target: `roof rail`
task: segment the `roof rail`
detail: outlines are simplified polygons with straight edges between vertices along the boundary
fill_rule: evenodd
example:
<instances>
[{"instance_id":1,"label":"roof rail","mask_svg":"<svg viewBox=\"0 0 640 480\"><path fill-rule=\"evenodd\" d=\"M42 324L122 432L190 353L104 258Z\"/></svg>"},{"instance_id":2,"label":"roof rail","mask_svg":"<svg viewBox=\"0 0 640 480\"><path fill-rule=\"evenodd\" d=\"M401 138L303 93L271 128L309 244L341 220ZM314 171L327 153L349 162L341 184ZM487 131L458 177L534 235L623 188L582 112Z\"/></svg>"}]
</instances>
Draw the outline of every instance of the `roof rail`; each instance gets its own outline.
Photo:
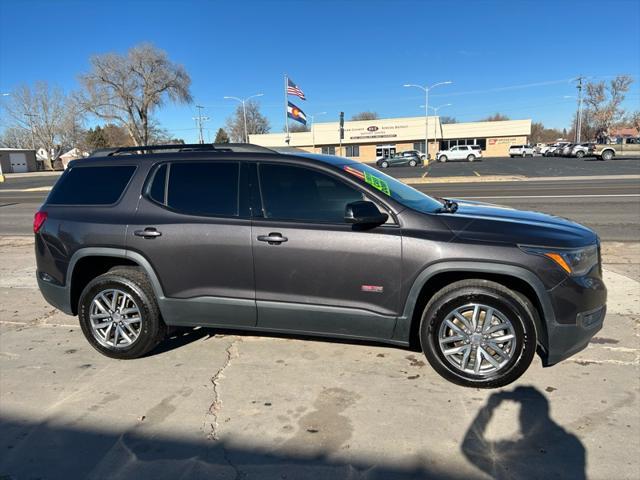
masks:
<instances>
[{"instance_id":1,"label":"roof rail","mask_svg":"<svg viewBox=\"0 0 640 480\"><path fill-rule=\"evenodd\" d=\"M225 143L221 144L179 144L157 145L151 145L128 147L120 147L99 149L92 152L90 157L104 157L124 155L132 155L166 151L175 152L215 152L226 153L230 152L243 153L277 153L276 151L262 146L246 143Z\"/></svg>"}]
</instances>

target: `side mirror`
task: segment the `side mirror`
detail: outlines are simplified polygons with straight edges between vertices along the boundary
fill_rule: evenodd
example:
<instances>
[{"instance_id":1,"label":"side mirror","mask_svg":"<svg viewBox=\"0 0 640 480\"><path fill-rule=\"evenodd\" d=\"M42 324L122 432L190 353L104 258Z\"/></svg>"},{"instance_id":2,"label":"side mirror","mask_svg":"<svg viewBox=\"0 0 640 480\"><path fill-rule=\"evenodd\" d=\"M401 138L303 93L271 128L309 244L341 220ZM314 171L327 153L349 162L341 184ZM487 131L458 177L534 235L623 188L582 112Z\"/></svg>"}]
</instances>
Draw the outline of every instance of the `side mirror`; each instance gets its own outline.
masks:
<instances>
[{"instance_id":1,"label":"side mirror","mask_svg":"<svg viewBox=\"0 0 640 480\"><path fill-rule=\"evenodd\" d=\"M388 218L388 214L380 212L374 203L367 201L356 201L346 205L344 218L346 223L357 225L370 226L372 227L380 225L386 222Z\"/></svg>"}]
</instances>

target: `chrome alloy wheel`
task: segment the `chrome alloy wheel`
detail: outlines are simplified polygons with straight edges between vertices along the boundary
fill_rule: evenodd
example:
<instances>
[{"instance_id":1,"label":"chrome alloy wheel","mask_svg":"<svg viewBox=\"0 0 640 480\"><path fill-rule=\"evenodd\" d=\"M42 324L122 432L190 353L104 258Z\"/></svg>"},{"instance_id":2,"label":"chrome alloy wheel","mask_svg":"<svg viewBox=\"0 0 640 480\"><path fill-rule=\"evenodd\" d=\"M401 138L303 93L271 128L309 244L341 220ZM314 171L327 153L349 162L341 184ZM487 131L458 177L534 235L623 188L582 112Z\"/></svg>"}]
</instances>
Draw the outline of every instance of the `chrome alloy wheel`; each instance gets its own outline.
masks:
<instances>
[{"instance_id":1,"label":"chrome alloy wheel","mask_svg":"<svg viewBox=\"0 0 640 480\"><path fill-rule=\"evenodd\" d=\"M119 289L108 289L100 292L94 297L91 303L89 315L92 334L101 345L112 348L120 349L129 347L138 339L142 326L142 321L139 308L131 295Z\"/></svg>"},{"instance_id":2,"label":"chrome alloy wheel","mask_svg":"<svg viewBox=\"0 0 640 480\"><path fill-rule=\"evenodd\" d=\"M440 326L438 337L440 350L450 364L458 370L468 374L486 376L496 373L507 365L513 356L516 349L516 337L514 327L505 314L494 308L486 305L472 303L457 308L448 314Z\"/></svg>"}]
</instances>

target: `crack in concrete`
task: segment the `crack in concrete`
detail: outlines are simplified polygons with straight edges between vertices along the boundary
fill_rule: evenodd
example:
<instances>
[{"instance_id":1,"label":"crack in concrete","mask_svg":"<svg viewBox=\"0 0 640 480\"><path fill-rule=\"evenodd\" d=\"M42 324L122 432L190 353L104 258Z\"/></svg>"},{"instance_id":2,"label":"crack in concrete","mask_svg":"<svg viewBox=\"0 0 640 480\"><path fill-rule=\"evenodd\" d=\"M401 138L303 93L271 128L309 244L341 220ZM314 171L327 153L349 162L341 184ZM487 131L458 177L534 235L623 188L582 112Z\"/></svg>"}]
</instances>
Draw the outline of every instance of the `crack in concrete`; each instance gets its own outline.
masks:
<instances>
[{"instance_id":1,"label":"crack in concrete","mask_svg":"<svg viewBox=\"0 0 640 480\"><path fill-rule=\"evenodd\" d=\"M224 376L224 371L231 365L232 360L239 357L239 353L237 345L243 339L237 338L230 342L225 350L226 356L225 362L211 379L214 396L213 402L209 408L208 415L212 416L213 420L210 424L211 430L207 436L209 440L217 441L220 439L219 428L219 417L222 406L222 398L220 392L220 383ZM231 459L227 450L224 444L222 444L222 451L224 459L235 472L235 480L240 480L246 477L244 473Z\"/></svg>"},{"instance_id":2,"label":"crack in concrete","mask_svg":"<svg viewBox=\"0 0 640 480\"><path fill-rule=\"evenodd\" d=\"M213 423L211 423L211 430L207 437L208 439L215 440L219 440L219 425L218 421L219 413L222 407L222 402L219 389L220 381L224 376L224 371L230 366L233 359L239 356L238 350L236 344L242 340L238 338L229 343L225 350L226 358L224 363L218 370L215 375L210 379L213 387L214 399L207 413L213 417Z\"/></svg>"}]
</instances>

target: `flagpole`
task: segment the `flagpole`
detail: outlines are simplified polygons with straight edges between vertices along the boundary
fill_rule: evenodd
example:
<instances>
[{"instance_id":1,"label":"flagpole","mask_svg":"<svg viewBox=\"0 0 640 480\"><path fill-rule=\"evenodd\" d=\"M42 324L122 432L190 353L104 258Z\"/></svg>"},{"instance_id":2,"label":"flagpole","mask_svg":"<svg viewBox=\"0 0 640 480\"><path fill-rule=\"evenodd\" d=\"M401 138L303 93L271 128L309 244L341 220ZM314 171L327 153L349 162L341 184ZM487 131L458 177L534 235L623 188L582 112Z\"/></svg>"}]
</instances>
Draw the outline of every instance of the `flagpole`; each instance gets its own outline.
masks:
<instances>
[{"instance_id":1,"label":"flagpole","mask_svg":"<svg viewBox=\"0 0 640 480\"><path fill-rule=\"evenodd\" d=\"M285 140L288 146L290 142L289 128L288 125L288 94L287 92L288 88L287 75L285 72L284 77L284 114L285 122L286 136Z\"/></svg>"}]
</instances>

